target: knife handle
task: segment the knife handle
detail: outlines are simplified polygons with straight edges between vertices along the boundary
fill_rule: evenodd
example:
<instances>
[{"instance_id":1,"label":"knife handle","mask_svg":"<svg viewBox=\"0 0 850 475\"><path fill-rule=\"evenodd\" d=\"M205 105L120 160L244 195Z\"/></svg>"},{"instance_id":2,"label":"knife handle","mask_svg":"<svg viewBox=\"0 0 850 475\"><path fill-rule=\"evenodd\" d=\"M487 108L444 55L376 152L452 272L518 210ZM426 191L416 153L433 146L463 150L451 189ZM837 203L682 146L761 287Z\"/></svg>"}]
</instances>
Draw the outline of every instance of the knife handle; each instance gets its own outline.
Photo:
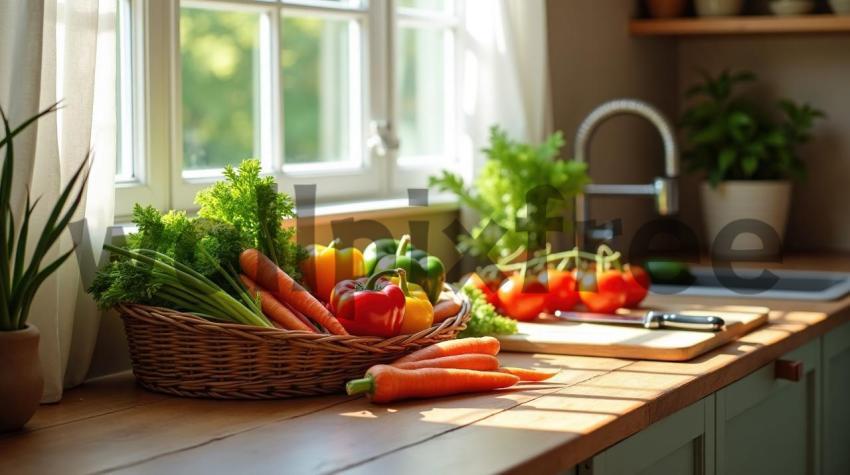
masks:
<instances>
[{"instance_id":1,"label":"knife handle","mask_svg":"<svg viewBox=\"0 0 850 475\"><path fill-rule=\"evenodd\" d=\"M673 313L651 312L646 317L644 326L649 329L661 329L665 328L674 329L700 331L721 331L726 322L722 318L715 316L699 316L685 315Z\"/></svg>"}]
</instances>

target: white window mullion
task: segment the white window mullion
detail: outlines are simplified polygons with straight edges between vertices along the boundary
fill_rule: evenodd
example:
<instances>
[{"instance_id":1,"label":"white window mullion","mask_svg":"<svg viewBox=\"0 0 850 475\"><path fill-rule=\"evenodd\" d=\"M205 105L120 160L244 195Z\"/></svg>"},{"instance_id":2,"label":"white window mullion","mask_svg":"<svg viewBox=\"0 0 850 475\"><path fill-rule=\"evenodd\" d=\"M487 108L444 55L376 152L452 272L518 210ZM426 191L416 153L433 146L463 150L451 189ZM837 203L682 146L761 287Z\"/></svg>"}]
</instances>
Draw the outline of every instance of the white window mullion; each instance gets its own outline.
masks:
<instances>
[{"instance_id":1,"label":"white window mullion","mask_svg":"<svg viewBox=\"0 0 850 475\"><path fill-rule=\"evenodd\" d=\"M417 101L415 111L406 112L414 117L415 135L422 135L419 141L420 145L437 143L429 139L436 135L441 136L442 150L410 151L415 145L402 143L398 159L392 172L393 192L400 193L411 187L427 187L427 176L436 174L445 168L456 168L458 164L459 137L458 133L460 121L458 72L460 59L459 37L458 30L461 23L460 2L452 2L451 8L444 11L430 11L400 8L395 16L396 22L393 31L399 39L402 34L407 35L403 39L409 41L427 41L431 48L427 51L417 51L414 58L407 58L415 63L416 91L417 96L421 94L427 101L437 95L442 100L439 124L432 121L436 111L429 110L433 100L426 102ZM441 59L442 78L434 77L434 62ZM395 94L401 94L399 78L393 74L393 90ZM401 107L395 107L398 127L403 117ZM399 62L401 57L394 55L393 62ZM401 49L400 41L395 41L396 47ZM409 136L411 132L405 128L405 135Z\"/></svg>"},{"instance_id":2,"label":"white window mullion","mask_svg":"<svg viewBox=\"0 0 850 475\"><path fill-rule=\"evenodd\" d=\"M124 131L121 140L133 142L128 152L133 154L134 179L117 185L115 214L118 222L128 220L135 203L149 204L159 209L166 209L170 204L170 192L169 179L170 175L171 147L169 80L171 58L169 46L172 34L173 5L169 2L146 2L133 0L129 11L133 17L125 24L132 30L130 42L122 45L121 56L131 56L131 69L135 69L130 79L131 84L122 86L132 88L132 94L122 96L122 100L133 102L121 106L131 108L134 117L130 118L135 128L129 132Z\"/></svg>"},{"instance_id":3,"label":"white window mullion","mask_svg":"<svg viewBox=\"0 0 850 475\"><path fill-rule=\"evenodd\" d=\"M182 203L187 200L187 193L183 186L183 155L182 98L181 46L180 17L181 1L160 3L168 3L169 7L164 8L169 11L168 59L169 57L168 94L170 107L168 124L170 128L170 168L171 173L169 183L171 191L170 195L169 208L174 208L176 203Z\"/></svg>"},{"instance_id":4,"label":"white window mullion","mask_svg":"<svg viewBox=\"0 0 850 475\"><path fill-rule=\"evenodd\" d=\"M277 131L274 114L276 91L279 81L275 80L279 70L275 66L275 58L278 54L279 44L275 37L276 29L273 24L278 14L276 8L266 12L260 16L258 51L257 97L258 101L255 107L259 115L255 132L259 140L259 156L263 169L269 171L275 170L275 150L274 137L280 135Z\"/></svg>"},{"instance_id":5,"label":"white window mullion","mask_svg":"<svg viewBox=\"0 0 850 475\"><path fill-rule=\"evenodd\" d=\"M269 77L270 85L270 103L272 119L269 129L272 147L270 168L276 173L282 170L283 164L284 137L283 131L283 118L282 83L280 59L281 49L281 33L280 10L278 7L271 15L270 20L270 73Z\"/></svg>"},{"instance_id":6,"label":"white window mullion","mask_svg":"<svg viewBox=\"0 0 850 475\"><path fill-rule=\"evenodd\" d=\"M378 151L380 138L378 134L380 127L389 127L389 133L395 136L394 85L392 63L394 35L392 29L394 23L392 12L392 0L370 0L369 21L371 25L369 33L368 63L371 89L370 104L371 113L367 132L370 145L369 156L374 164L379 184L378 195L383 196L389 195L391 189L390 182L396 157L395 150L389 149L382 156Z\"/></svg>"}]
</instances>

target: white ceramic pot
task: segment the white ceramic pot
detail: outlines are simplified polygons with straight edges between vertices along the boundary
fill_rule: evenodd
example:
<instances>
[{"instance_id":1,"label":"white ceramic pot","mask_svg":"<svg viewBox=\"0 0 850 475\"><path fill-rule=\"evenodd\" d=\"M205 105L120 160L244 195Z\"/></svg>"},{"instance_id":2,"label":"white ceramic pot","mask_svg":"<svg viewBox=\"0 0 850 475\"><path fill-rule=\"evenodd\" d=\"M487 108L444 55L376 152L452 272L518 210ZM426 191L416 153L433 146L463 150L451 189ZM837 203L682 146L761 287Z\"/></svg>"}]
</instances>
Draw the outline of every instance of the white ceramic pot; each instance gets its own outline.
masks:
<instances>
[{"instance_id":1,"label":"white ceramic pot","mask_svg":"<svg viewBox=\"0 0 850 475\"><path fill-rule=\"evenodd\" d=\"M724 254L723 250L728 249L732 251L749 250L777 247L774 251L779 252L784 239L791 199L792 184L788 181L726 181L713 188L706 182L702 183L701 194L703 216L708 247L713 250L720 234L731 223L741 220L755 220L766 225L775 232L779 242L770 242L746 230L752 229L756 232L763 232L767 229L757 229L760 225L751 222L739 229L729 228L736 236L732 241L730 246L721 245L719 254Z\"/></svg>"},{"instance_id":2,"label":"white ceramic pot","mask_svg":"<svg viewBox=\"0 0 850 475\"><path fill-rule=\"evenodd\" d=\"M778 16L787 16L802 15L811 12L815 4L813 0L772 0L769 5L770 8L773 13Z\"/></svg>"},{"instance_id":3,"label":"white ceramic pot","mask_svg":"<svg viewBox=\"0 0 850 475\"><path fill-rule=\"evenodd\" d=\"M728 16L740 15L743 4L743 0L695 0L695 6L698 16L705 17Z\"/></svg>"},{"instance_id":4,"label":"white ceramic pot","mask_svg":"<svg viewBox=\"0 0 850 475\"><path fill-rule=\"evenodd\" d=\"M850 14L850 0L829 0L829 4L834 13L842 15Z\"/></svg>"}]
</instances>

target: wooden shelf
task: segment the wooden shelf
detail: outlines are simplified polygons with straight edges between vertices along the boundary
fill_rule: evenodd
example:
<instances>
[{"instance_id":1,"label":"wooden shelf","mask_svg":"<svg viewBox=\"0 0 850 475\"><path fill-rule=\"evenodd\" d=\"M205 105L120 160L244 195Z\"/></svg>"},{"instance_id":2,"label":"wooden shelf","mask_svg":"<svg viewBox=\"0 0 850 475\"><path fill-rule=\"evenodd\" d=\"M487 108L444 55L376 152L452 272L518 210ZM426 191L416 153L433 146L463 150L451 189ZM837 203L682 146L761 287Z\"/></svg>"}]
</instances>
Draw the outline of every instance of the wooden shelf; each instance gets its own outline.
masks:
<instances>
[{"instance_id":1,"label":"wooden shelf","mask_svg":"<svg viewBox=\"0 0 850 475\"><path fill-rule=\"evenodd\" d=\"M850 33L850 15L843 16L828 14L789 17L763 16L752 16L717 18L694 18L643 20L631 20L629 25L630 33L637 36L681 36L726 35L775 34L791 34Z\"/></svg>"}]
</instances>

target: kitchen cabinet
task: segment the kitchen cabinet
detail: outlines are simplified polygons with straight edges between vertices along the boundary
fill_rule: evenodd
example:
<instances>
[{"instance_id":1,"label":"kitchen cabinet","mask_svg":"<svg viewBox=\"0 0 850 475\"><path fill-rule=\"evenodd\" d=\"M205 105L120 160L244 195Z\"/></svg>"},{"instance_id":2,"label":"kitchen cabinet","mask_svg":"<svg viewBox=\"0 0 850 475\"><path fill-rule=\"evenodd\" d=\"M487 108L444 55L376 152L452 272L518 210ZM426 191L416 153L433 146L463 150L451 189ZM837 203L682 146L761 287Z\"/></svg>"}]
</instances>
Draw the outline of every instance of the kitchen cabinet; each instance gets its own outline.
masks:
<instances>
[{"instance_id":1,"label":"kitchen cabinet","mask_svg":"<svg viewBox=\"0 0 850 475\"><path fill-rule=\"evenodd\" d=\"M576 468L576 473L600 475L658 473L695 474L785 474L820 473L822 451L824 460L824 473L850 473L850 406L845 403L850 387L850 323L820 340L814 340L694 404L656 423L604 451ZM823 411L821 415L821 376L825 377ZM825 443L821 444L821 420L827 421L823 425Z\"/></svg>"},{"instance_id":2,"label":"kitchen cabinet","mask_svg":"<svg viewBox=\"0 0 850 475\"><path fill-rule=\"evenodd\" d=\"M850 405L848 401L850 397L850 323L846 323L822 337L822 371L823 381L822 456L823 474L850 474Z\"/></svg>"},{"instance_id":3,"label":"kitchen cabinet","mask_svg":"<svg viewBox=\"0 0 850 475\"><path fill-rule=\"evenodd\" d=\"M777 473L798 474L819 472L819 441L820 403L819 399L820 357L820 340L814 340L721 390L715 394L716 408L716 466L718 474L773 474ZM802 364L796 382L779 377L780 370L794 364Z\"/></svg>"},{"instance_id":4,"label":"kitchen cabinet","mask_svg":"<svg viewBox=\"0 0 850 475\"><path fill-rule=\"evenodd\" d=\"M578 474L591 472L595 475L672 473L679 474L696 474L713 473L714 459L714 395L699 401L652 425L646 429L626 439L593 458L592 463L579 465Z\"/></svg>"}]
</instances>

